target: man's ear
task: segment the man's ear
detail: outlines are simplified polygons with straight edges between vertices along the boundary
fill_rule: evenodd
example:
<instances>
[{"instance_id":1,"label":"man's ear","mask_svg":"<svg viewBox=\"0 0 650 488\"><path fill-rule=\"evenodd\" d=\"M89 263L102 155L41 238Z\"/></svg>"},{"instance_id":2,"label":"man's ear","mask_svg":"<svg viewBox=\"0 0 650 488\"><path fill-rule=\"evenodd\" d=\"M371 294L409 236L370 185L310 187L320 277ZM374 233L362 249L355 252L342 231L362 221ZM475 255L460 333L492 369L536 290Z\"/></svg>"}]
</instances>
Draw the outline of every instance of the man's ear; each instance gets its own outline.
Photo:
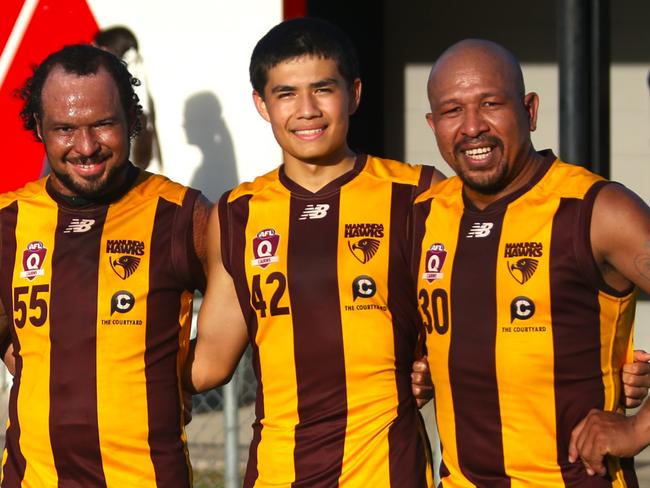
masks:
<instances>
[{"instance_id":1,"label":"man's ear","mask_svg":"<svg viewBox=\"0 0 650 488\"><path fill-rule=\"evenodd\" d=\"M270 118L268 112L263 96L254 89L252 94L254 103L257 110L260 115L268 122L270 122Z\"/></svg>"},{"instance_id":2,"label":"man's ear","mask_svg":"<svg viewBox=\"0 0 650 488\"><path fill-rule=\"evenodd\" d=\"M356 112L359 106L361 98L362 88L362 83L360 79L356 78L353 83L350 89L351 92L349 108L349 114L351 115Z\"/></svg>"},{"instance_id":3,"label":"man's ear","mask_svg":"<svg viewBox=\"0 0 650 488\"><path fill-rule=\"evenodd\" d=\"M42 124L40 118L37 113L33 115L35 121L35 125L36 129L37 137L41 142L43 142L42 129Z\"/></svg>"},{"instance_id":4,"label":"man's ear","mask_svg":"<svg viewBox=\"0 0 650 488\"><path fill-rule=\"evenodd\" d=\"M435 135L435 124L433 119L433 115L430 111L428 114L427 112L425 116L429 126Z\"/></svg>"},{"instance_id":5,"label":"man's ear","mask_svg":"<svg viewBox=\"0 0 650 488\"><path fill-rule=\"evenodd\" d=\"M529 123L529 129L531 132L536 130L537 117L538 111L539 101L539 97L536 92L531 92L526 94L523 101L525 110L527 114Z\"/></svg>"}]
</instances>

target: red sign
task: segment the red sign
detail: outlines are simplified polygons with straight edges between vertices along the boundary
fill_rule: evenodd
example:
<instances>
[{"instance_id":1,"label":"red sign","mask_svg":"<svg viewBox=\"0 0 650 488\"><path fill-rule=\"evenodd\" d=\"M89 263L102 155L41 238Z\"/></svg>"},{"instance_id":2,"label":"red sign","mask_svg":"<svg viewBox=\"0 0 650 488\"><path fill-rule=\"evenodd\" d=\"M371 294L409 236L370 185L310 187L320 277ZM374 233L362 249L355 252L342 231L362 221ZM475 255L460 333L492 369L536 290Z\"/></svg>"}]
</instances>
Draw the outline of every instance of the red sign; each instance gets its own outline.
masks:
<instances>
[{"instance_id":1,"label":"red sign","mask_svg":"<svg viewBox=\"0 0 650 488\"><path fill-rule=\"evenodd\" d=\"M14 95L32 73L32 67L39 63L52 52L68 44L90 42L98 29L97 23L85 0L3 0L0 9L0 47L2 51L0 61L0 132L3 136L2 152L0 156L0 193L19 188L29 181L38 178L42 171L44 160L44 151L41 143L35 140L33 134L24 129L19 114L22 107L22 101Z\"/></svg>"}]
</instances>

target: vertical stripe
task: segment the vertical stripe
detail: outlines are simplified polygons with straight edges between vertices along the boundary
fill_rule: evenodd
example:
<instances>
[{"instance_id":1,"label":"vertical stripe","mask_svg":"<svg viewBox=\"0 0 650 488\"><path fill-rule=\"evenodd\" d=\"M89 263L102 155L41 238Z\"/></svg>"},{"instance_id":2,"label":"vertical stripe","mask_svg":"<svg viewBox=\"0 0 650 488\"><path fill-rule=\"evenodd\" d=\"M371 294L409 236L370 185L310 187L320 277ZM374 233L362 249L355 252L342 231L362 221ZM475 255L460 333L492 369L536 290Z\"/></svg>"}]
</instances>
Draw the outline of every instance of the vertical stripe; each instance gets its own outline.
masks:
<instances>
[{"instance_id":1,"label":"vertical stripe","mask_svg":"<svg viewBox=\"0 0 650 488\"><path fill-rule=\"evenodd\" d=\"M294 326L295 356L297 383L299 423L296 428L294 457L296 474L295 487L336 486L341 472L347 417L346 382L338 286L337 263L337 244L339 212L339 193L318 200L319 204L329 205L326 216L300 220L306 201L292 196L290 210L290 227L288 261L288 282ZM328 360L327 369L313 358L323 356L323 351L327 351ZM321 473L317 480L308 476L314 473Z\"/></svg>"},{"instance_id":2,"label":"vertical stripe","mask_svg":"<svg viewBox=\"0 0 650 488\"><path fill-rule=\"evenodd\" d=\"M24 475L26 462L19 444L21 429L17 414L17 396L20 386L20 380L22 368L22 358L20 354L20 344L17 340L14 327L10 325L16 363L15 375L9 398L9 424L6 434L5 448L3 470L3 485L9 487L18 487ZM14 274L14 266L17 249L15 233L18 215L18 206L15 202L0 211L0 236L2 240L0 244L0 268L2 272L2 277L0 283L0 294L8 321L13 322L12 289L12 278Z\"/></svg>"},{"instance_id":3,"label":"vertical stripe","mask_svg":"<svg viewBox=\"0 0 650 488\"><path fill-rule=\"evenodd\" d=\"M149 280L151 236L155 218L157 198L152 198L137 205L127 197L111 205L108 210L102 236L98 281L97 327L97 392L100 445L106 482L108 486L125 486L138 485L144 488L155 486L155 473L150 454L149 441L149 426L145 361L147 310L147 298L150 293ZM130 267L128 272L118 264L125 259L136 261L136 267ZM124 398L128 398L129 422L124 422ZM131 301L122 302L127 293L131 295ZM165 287L163 283L152 281L153 286ZM157 323L155 327L164 327L164 323ZM118 300L126 306L117 307Z\"/></svg>"},{"instance_id":4,"label":"vertical stripe","mask_svg":"<svg viewBox=\"0 0 650 488\"><path fill-rule=\"evenodd\" d=\"M100 451L97 412L96 355L97 287L101 232L106 215L105 211L94 215L95 223L90 231L78 233L63 233L70 220L69 216L59 210L58 225L52 262L50 334L51 349L50 368L50 432L53 455L59 479L59 486L73 485L106 486Z\"/></svg>"},{"instance_id":5,"label":"vertical stripe","mask_svg":"<svg viewBox=\"0 0 650 488\"><path fill-rule=\"evenodd\" d=\"M410 375L418 336L420 322L417 313L416 292L413 281L410 276L408 263L405 259L412 247L410 241L406 239L409 224L408 217L412 201L413 187L409 185L392 184L391 203L388 278L388 307L392 316L394 336L395 360L395 379L398 397L398 407L397 416L389 431L389 458L391 487L427 487L427 466L425 453L429 443L423 429L419 431L426 437L417 436L412 435L419 430L420 418L412 395ZM426 332L422 330L422 335L426 338Z\"/></svg>"},{"instance_id":6,"label":"vertical stripe","mask_svg":"<svg viewBox=\"0 0 650 488\"><path fill-rule=\"evenodd\" d=\"M453 264L454 273L451 283L451 311L452 321L449 363L450 378L456 422L456 441L461 470L469 480L478 486L509 487L510 481L505 472L495 360L496 322L496 285L494 279L477 280L476 277L494 277L503 215L493 213L482 215L464 213L462 217L456 255ZM480 232L489 223L493 224L487 235Z\"/></svg>"},{"instance_id":7,"label":"vertical stripe","mask_svg":"<svg viewBox=\"0 0 650 488\"><path fill-rule=\"evenodd\" d=\"M553 337L555 364L554 370L556 395L555 400L558 463L567 486L587 482L587 475L580 463L572 464L568 462L568 445L572 430L591 408L604 408L604 395L601 368L601 352L599 320L599 306L597 292L583 285L581 276L576 276L574 246L579 200L562 199L553 221L550 255L551 308L553 320ZM588 486L611 486L611 482L604 478L599 478Z\"/></svg>"},{"instance_id":8,"label":"vertical stripe","mask_svg":"<svg viewBox=\"0 0 650 488\"><path fill-rule=\"evenodd\" d=\"M552 321L549 294L549 257L552 226L551 222L559 201L555 199L548 199L519 211L520 202L512 203L503 220L496 277L498 311L497 322L496 366L502 427L505 469L511 479L512 488L520 488L525 485L557 487L565 486L556 459L556 426L553 363L553 342ZM532 273L524 274L520 269L536 266Z\"/></svg>"},{"instance_id":9,"label":"vertical stripe","mask_svg":"<svg viewBox=\"0 0 650 488\"><path fill-rule=\"evenodd\" d=\"M416 287L416 294L420 278L419 274L420 264L420 258L422 255L422 249L425 235L427 230L426 225L427 219L431 210L431 198L414 206L411 214L412 240L410 260L410 271L412 280ZM428 354L426 343L427 336L427 332L421 319L418 323L422 329L418 341L416 352L417 357L424 356ZM418 305L416 304L416 310Z\"/></svg>"},{"instance_id":10,"label":"vertical stripe","mask_svg":"<svg viewBox=\"0 0 650 488\"><path fill-rule=\"evenodd\" d=\"M245 260L246 238L246 228L248 221L250 196L241 197L229 206L227 202L227 195L223 195L219 203L219 211L221 247L222 259L225 267L233 278L241 308L244 313L249 330L249 338L255 338L257 331L257 319L250 307L250 293L245 280L246 272ZM244 488L251 488L255 483L259 474L257 467L257 451L261 437L262 425L256 420L253 426L253 434L249 450L248 462L243 484ZM252 357L253 367L257 380L256 403L255 409L256 419L264 418L264 403L262 379L261 379L258 347L253 343Z\"/></svg>"},{"instance_id":11,"label":"vertical stripe","mask_svg":"<svg viewBox=\"0 0 650 488\"><path fill-rule=\"evenodd\" d=\"M150 284L160 287L164 279L170 280L171 294L163 293L148 296L147 305L145 369L147 384L147 396L149 427L149 445L158 487L189 487L191 478L182 431L182 400L179 390L177 368L177 356L179 352L179 325L177 321L181 311L181 302L170 298L178 294L178 290L172 288L173 278L170 274L169 265L171 261L172 238L184 240L185 236L175 235L169 232L173 225L179 206L159 198L151 240L150 273Z\"/></svg>"}]
</instances>

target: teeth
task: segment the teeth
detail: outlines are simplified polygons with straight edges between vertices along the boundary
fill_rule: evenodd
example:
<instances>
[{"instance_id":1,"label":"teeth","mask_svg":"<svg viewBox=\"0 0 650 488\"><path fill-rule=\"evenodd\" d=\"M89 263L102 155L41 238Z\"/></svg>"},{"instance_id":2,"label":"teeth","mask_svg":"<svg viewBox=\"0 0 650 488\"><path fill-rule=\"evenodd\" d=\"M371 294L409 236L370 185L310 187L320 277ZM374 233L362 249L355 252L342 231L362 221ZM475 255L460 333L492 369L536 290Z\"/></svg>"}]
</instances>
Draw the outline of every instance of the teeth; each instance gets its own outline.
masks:
<instances>
[{"instance_id":1,"label":"teeth","mask_svg":"<svg viewBox=\"0 0 650 488\"><path fill-rule=\"evenodd\" d=\"M479 148L469 149L463 152L465 155L471 158L476 161L482 161L488 158L492 151L492 147L481 147Z\"/></svg>"},{"instance_id":2,"label":"teeth","mask_svg":"<svg viewBox=\"0 0 650 488\"><path fill-rule=\"evenodd\" d=\"M477 156L487 154L491 152L493 148L489 147L480 147L482 148L469 149L465 151L465 154L469 156Z\"/></svg>"},{"instance_id":3,"label":"teeth","mask_svg":"<svg viewBox=\"0 0 650 488\"><path fill-rule=\"evenodd\" d=\"M295 132L296 134L305 135L312 135L317 134L322 132L324 130L321 128L317 128L319 129L314 129L296 130Z\"/></svg>"}]
</instances>

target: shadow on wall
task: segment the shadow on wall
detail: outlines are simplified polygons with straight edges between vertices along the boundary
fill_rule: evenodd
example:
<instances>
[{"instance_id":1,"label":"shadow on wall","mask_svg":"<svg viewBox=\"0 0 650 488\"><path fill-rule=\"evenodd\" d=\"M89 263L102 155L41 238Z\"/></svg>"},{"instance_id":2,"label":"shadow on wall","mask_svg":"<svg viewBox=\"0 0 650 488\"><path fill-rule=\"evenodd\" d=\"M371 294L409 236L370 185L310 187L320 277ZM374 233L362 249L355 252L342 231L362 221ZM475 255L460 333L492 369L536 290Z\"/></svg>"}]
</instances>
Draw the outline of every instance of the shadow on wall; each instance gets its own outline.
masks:
<instances>
[{"instance_id":1,"label":"shadow on wall","mask_svg":"<svg viewBox=\"0 0 650 488\"><path fill-rule=\"evenodd\" d=\"M184 127L188 143L198 146L202 154L202 160L195 172L190 186L202 191L207 198L214 202L225 192L238 184L238 177L232 141L228 128L222 116L222 110L218 98L211 92L201 92L192 96L185 102Z\"/></svg>"}]
</instances>

